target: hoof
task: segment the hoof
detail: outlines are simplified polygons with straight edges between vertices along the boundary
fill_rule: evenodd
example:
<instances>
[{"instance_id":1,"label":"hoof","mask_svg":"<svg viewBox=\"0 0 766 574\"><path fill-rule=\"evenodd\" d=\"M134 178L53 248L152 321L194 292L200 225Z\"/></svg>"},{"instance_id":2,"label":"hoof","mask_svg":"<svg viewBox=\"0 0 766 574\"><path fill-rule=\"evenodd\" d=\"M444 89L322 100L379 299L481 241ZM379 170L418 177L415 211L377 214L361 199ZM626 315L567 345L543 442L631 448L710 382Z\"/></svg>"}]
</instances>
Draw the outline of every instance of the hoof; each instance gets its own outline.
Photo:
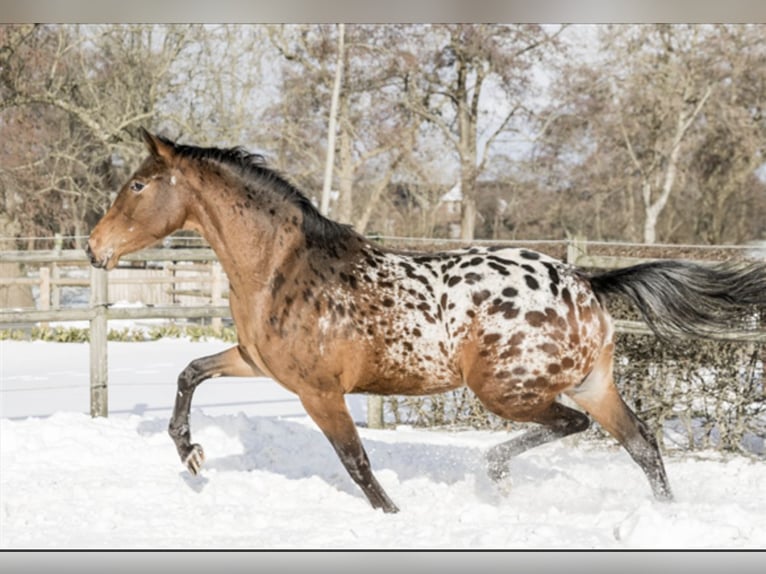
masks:
<instances>
[{"instance_id":1,"label":"hoof","mask_svg":"<svg viewBox=\"0 0 766 574\"><path fill-rule=\"evenodd\" d=\"M399 512L399 508L394 504L390 503L380 507L383 511L384 513L389 514L394 514Z\"/></svg>"},{"instance_id":2,"label":"hoof","mask_svg":"<svg viewBox=\"0 0 766 574\"><path fill-rule=\"evenodd\" d=\"M487 473L490 479L496 482L500 482L506 480L509 475L508 465L506 460L497 456L490 452L487 457Z\"/></svg>"},{"instance_id":3,"label":"hoof","mask_svg":"<svg viewBox=\"0 0 766 574\"><path fill-rule=\"evenodd\" d=\"M183 460L189 471L193 476L199 474L201 467L204 461L204 453L202 447L198 444L192 444L190 451Z\"/></svg>"}]
</instances>

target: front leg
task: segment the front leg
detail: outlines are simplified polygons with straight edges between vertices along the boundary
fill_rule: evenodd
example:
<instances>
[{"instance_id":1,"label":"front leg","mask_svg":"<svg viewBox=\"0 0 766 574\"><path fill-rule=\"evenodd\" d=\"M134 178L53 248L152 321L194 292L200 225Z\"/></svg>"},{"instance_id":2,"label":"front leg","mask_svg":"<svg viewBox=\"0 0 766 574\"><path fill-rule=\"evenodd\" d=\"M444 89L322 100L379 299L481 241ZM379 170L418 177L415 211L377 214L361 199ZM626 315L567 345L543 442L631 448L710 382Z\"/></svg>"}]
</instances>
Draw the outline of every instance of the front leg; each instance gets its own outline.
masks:
<instances>
[{"instance_id":1,"label":"front leg","mask_svg":"<svg viewBox=\"0 0 766 574\"><path fill-rule=\"evenodd\" d=\"M175 444L181 460L193 475L198 474L204 459L204 453L200 445L191 443L191 434L188 420L193 394L196 387L206 379L222 376L263 376L261 372L244 359L240 347L236 346L220 353L194 360L182 371L178 378L178 389L168 431Z\"/></svg>"},{"instance_id":2,"label":"front leg","mask_svg":"<svg viewBox=\"0 0 766 574\"><path fill-rule=\"evenodd\" d=\"M381 509L387 513L397 513L398 508L388 496L372 473L369 459L362 444L353 420L348 411L343 395L338 392L330 392L320 393L309 390L300 394L300 398L307 412L323 432L335 450L345 468L355 483L360 487L372 506Z\"/></svg>"}]
</instances>

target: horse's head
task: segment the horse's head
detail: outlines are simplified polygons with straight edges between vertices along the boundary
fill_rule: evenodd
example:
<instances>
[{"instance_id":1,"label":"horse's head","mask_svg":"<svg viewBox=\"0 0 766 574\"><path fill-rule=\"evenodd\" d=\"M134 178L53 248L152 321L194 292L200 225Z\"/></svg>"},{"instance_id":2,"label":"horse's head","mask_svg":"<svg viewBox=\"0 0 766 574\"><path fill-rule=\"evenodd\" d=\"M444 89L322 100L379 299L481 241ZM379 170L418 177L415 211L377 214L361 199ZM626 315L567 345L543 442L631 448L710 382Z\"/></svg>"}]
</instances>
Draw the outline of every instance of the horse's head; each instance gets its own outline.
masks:
<instances>
[{"instance_id":1,"label":"horse's head","mask_svg":"<svg viewBox=\"0 0 766 574\"><path fill-rule=\"evenodd\" d=\"M177 160L171 143L142 130L144 139L150 154L123 186L109 210L92 231L87 246L87 252L94 266L109 269L114 268L122 255L136 251L155 243L183 226L187 217L184 187L181 183L182 175L177 166Z\"/></svg>"}]
</instances>

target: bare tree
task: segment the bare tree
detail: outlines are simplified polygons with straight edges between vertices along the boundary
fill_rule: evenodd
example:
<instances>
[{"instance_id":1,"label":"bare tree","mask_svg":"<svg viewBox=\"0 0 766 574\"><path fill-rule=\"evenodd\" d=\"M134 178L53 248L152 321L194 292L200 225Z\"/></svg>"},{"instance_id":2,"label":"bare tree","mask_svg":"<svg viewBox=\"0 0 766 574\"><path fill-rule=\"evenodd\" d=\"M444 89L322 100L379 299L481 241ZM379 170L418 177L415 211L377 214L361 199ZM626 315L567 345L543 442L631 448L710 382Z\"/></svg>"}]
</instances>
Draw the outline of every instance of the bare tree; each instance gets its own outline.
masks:
<instances>
[{"instance_id":1,"label":"bare tree","mask_svg":"<svg viewBox=\"0 0 766 574\"><path fill-rule=\"evenodd\" d=\"M762 146L761 93L756 87L763 84L763 51L760 46L758 29L738 26L642 25L604 27L598 37L599 57L565 66L554 85L552 105L544 117L544 134L536 148L540 185L559 198L560 214L568 229L598 237L640 240L649 243L677 239L714 241L726 238L723 228L743 227L736 220L752 216L737 208L749 204L752 215L758 212L750 199L758 188L755 170L763 163Z\"/></svg>"},{"instance_id":2,"label":"bare tree","mask_svg":"<svg viewBox=\"0 0 766 574\"><path fill-rule=\"evenodd\" d=\"M438 127L459 163L459 179L462 196L461 235L462 239L473 239L475 230L477 210L477 179L487 165L490 149L500 134L507 130L515 118L528 110L531 96L527 89L530 84L533 65L543 58L546 48L554 46L556 38L563 28L559 27L552 31L537 25L515 25L511 26L462 24L437 26L422 29L421 44L412 75L416 88L412 90L408 104L413 111ZM503 111L488 119L489 107ZM489 91L496 101L493 105L487 104Z\"/></svg>"},{"instance_id":3,"label":"bare tree","mask_svg":"<svg viewBox=\"0 0 766 574\"><path fill-rule=\"evenodd\" d=\"M345 47L342 54L344 81L338 93L337 116L337 149L334 155L333 170L337 199L331 209L332 216L338 220L355 224L359 230L364 231L396 170L407 163L402 159L411 154L414 134L418 123L401 104L405 87L405 71L401 63L406 57L398 47L404 34L399 27L350 25L345 28ZM339 56L332 28L315 26L283 26L269 29L272 40L287 62L283 75L282 101L274 108L274 121L279 121L283 127L279 134L281 155L292 171L302 163L311 172L316 172L326 153L322 148L331 99L331 88ZM310 176L305 178L307 184L312 185Z\"/></svg>"}]
</instances>

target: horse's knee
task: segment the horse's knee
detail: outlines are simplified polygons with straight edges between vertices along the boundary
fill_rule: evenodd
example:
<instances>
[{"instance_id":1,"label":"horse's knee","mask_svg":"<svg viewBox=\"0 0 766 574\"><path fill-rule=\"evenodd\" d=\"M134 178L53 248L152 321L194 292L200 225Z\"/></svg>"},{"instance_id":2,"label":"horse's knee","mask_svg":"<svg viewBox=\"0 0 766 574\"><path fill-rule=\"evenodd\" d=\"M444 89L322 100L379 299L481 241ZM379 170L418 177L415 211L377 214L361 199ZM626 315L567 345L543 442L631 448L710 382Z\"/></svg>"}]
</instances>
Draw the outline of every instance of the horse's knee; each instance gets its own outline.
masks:
<instances>
[{"instance_id":1,"label":"horse's knee","mask_svg":"<svg viewBox=\"0 0 766 574\"><path fill-rule=\"evenodd\" d=\"M572 409L571 413L569 413L569 418L565 421L567 434L572 434L586 431L591 426L591 420L589 416L579 411Z\"/></svg>"},{"instance_id":2,"label":"horse's knee","mask_svg":"<svg viewBox=\"0 0 766 574\"><path fill-rule=\"evenodd\" d=\"M188 364L186 368L179 374L177 383L179 391L184 391L195 388L204 378L202 371L198 365L198 360L194 360Z\"/></svg>"},{"instance_id":3,"label":"horse's knee","mask_svg":"<svg viewBox=\"0 0 766 574\"><path fill-rule=\"evenodd\" d=\"M168 433L175 442L185 436L190 436L190 429L188 423L177 424L172 418L168 427Z\"/></svg>"}]
</instances>

